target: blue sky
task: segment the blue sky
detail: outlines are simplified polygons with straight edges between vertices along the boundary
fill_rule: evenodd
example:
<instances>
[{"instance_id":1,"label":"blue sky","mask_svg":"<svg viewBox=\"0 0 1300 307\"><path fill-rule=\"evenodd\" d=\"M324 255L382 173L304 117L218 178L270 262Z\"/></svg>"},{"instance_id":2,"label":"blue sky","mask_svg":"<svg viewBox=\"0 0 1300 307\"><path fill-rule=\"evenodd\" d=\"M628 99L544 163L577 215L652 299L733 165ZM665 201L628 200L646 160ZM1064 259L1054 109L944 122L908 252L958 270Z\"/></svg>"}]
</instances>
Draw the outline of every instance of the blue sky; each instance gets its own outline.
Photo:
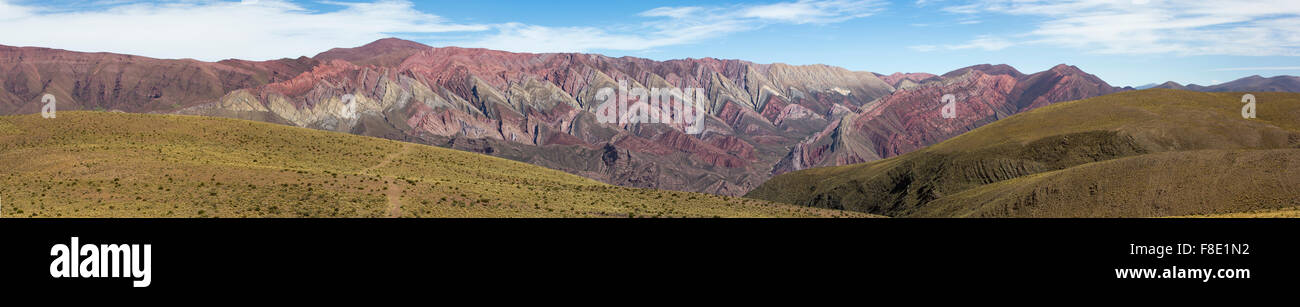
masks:
<instances>
[{"instance_id":1,"label":"blue sky","mask_svg":"<svg viewBox=\"0 0 1300 307\"><path fill-rule=\"evenodd\" d=\"M662 60L693 57L737 58L761 63L826 64L887 74L900 71L940 73L979 63L1006 63L1030 74L1061 63L1076 65L1118 86L1174 81L1207 85L1251 75L1300 75L1300 0L1165 1L1161 0L905 0L627 1L408 1L404 0L294 1L283 0L205 1L64 0L58 1L0 0L0 44L127 53L154 57L211 60L234 58L259 60L315 54L330 48L355 46L384 37L399 37L437 46L481 47L522 52L587 52Z\"/></svg>"}]
</instances>

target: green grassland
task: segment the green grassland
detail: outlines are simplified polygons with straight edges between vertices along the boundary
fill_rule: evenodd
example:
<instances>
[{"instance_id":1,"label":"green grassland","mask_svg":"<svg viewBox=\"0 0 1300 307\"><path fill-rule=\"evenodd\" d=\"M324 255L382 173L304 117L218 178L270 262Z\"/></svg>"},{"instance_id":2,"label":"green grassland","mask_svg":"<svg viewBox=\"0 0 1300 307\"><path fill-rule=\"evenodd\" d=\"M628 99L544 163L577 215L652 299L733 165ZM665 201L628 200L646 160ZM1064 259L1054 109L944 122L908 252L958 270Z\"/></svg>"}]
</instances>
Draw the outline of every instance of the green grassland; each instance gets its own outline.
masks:
<instances>
[{"instance_id":1,"label":"green grassland","mask_svg":"<svg viewBox=\"0 0 1300 307\"><path fill-rule=\"evenodd\" d=\"M94 112L59 112L54 120L34 115L0 117L0 216L7 217L871 217L861 213L795 206L758 200L682 192L616 187L555 170L488 156L423 145L249 121L205 117Z\"/></svg>"},{"instance_id":2,"label":"green grassland","mask_svg":"<svg viewBox=\"0 0 1300 307\"><path fill-rule=\"evenodd\" d=\"M862 164L812 169L776 176L746 197L817 207L836 208L904 217L1139 217L1196 215L1210 216L1246 212L1270 212L1300 206L1300 93L1256 93L1258 114L1256 119L1242 119L1242 93L1208 93L1158 89L1128 92L1051 105L1004 119L927 148L889 159Z\"/></svg>"}]
</instances>

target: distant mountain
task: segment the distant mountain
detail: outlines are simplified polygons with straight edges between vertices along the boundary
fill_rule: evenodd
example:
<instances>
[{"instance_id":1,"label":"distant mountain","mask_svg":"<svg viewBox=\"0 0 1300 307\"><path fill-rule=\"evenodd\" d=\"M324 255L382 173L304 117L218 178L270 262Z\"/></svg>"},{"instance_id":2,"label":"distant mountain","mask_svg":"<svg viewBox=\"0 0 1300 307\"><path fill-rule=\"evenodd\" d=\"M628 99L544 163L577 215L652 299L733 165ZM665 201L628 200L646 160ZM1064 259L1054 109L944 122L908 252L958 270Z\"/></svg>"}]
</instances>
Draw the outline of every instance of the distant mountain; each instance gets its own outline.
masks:
<instances>
[{"instance_id":1,"label":"distant mountain","mask_svg":"<svg viewBox=\"0 0 1300 307\"><path fill-rule=\"evenodd\" d=\"M890 159L868 163L803 170L776 176L751 192L746 197L817 207L853 210L897 217L1152 217L1241 213L1250 216L1268 216L1300 206L1300 189L1290 189L1300 183L1300 94L1262 92L1254 94L1271 104L1260 105L1258 119L1242 119L1240 95L1151 88L1051 105L1008 117L937 144Z\"/></svg>"},{"instance_id":2,"label":"distant mountain","mask_svg":"<svg viewBox=\"0 0 1300 307\"><path fill-rule=\"evenodd\" d=\"M1026 75L1007 65L979 65L955 70L911 88L901 89L858 112L841 117L819 133L799 144L774 169L775 174L821 166L834 166L874 161L911 152L1012 115L1054 103L1110 94L1121 90L1075 67L1062 64L1043 72ZM945 104L940 99L949 93L955 97L956 118L944 119L940 114Z\"/></svg>"},{"instance_id":3,"label":"distant mountain","mask_svg":"<svg viewBox=\"0 0 1300 307\"><path fill-rule=\"evenodd\" d=\"M1170 89L1185 90L1189 90L1189 88L1178 83L1173 81L1169 81L1150 88ZM1200 86L1194 85L1192 85L1198 87Z\"/></svg>"},{"instance_id":4,"label":"distant mountain","mask_svg":"<svg viewBox=\"0 0 1300 307\"><path fill-rule=\"evenodd\" d=\"M936 75L925 73L902 73L901 72L888 75L878 75L881 79L895 88L906 87L911 87L925 81L925 80L937 77Z\"/></svg>"},{"instance_id":5,"label":"distant mountain","mask_svg":"<svg viewBox=\"0 0 1300 307\"><path fill-rule=\"evenodd\" d=\"M0 47L0 114L38 113L41 94L54 94L60 110L114 110L143 113L169 113L240 118L435 145L497 156L565 171L615 185L741 195L778 173L810 167L863 162L910 152L1015 113L1057 102L1107 94L1117 90L1074 67L1064 65L1028 76L1007 65L977 65L938 76L922 73L884 75L823 65L799 66L707 58L664 61L574 53L533 54L450 47L437 48L399 39L385 39L355 48L335 48L309 58L256 61L229 60L213 63L190 60L168 60L103 53L83 53L41 48ZM686 135L681 125L599 123L595 115L597 90L617 87L621 79L631 87L697 87L705 90L705 129L701 135ZM938 114L942 93L958 96L958 119L942 122Z\"/></svg>"},{"instance_id":6,"label":"distant mountain","mask_svg":"<svg viewBox=\"0 0 1300 307\"><path fill-rule=\"evenodd\" d=\"M1266 78L1256 75L1209 87L1208 91L1217 92L1300 92L1300 77L1292 76L1278 76Z\"/></svg>"},{"instance_id":7,"label":"distant mountain","mask_svg":"<svg viewBox=\"0 0 1300 307\"><path fill-rule=\"evenodd\" d=\"M217 101L231 91L285 81L311 69L321 63L310 58L286 59L260 62L236 60L228 60L214 63L191 60L163 60L137 56L105 53L84 53L53 49L28 47L12 47L0 45L0 79L3 85L0 89L0 114L39 113L41 96L47 93L57 97L58 108L68 110L118 110L130 112L168 112L191 106Z\"/></svg>"},{"instance_id":8,"label":"distant mountain","mask_svg":"<svg viewBox=\"0 0 1300 307\"><path fill-rule=\"evenodd\" d=\"M1300 77L1292 76L1277 76L1269 78L1254 75L1229 82L1210 86L1204 86L1192 84L1184 86L1172 81L1169 81L1154 88L1177 89L1181 89L1206 92L1300 92Z\"/></svg>"},{"instance_id":9,"label":"distant mountain","mask_svg":"<svg viewBox=\"0 0 1300 307\"><path fill-rule=\"evenodd\" d=\"M952 78L961 76L973 71L977 71L991 75L1006 75L1018 79L1024 77L1024 74L1012 66L1005 64L999 64L995 65L989 64L980 64L955 70L941 75L945 78Z\"/></svg>"},{"instance_id":10,"label":"distant mountain","mask_svg":"<svg viewBox=\"0 0 1300 307\"><path fill-rule=\"evenodd\" d=\"M172 113L241 118L436 145L499 156L557 169L618 185L740 195L770 177L771 165L787 154L789 147L823 128L836 110L854 110L894 90L870 72L856 72L824 65L798 66L706 58L665 61L626 57L616 58L590 54L534 54L448 47L439 49L400 39L384 39L356 48L336 48L310 58L256 62L233 60L211 63L188 60L165 60L126 55L74 52L40 48L0 47L0 78L6 89L0 96L0 113L38 113L44 92L57 96L59 110L115 110L144 113ZM630 87L697 87L705 89L706 130L702 135L688 135L679 127L660 124L604 124L596 121L596 92L602 88L618 88L618 80L626 80ZM343 100L355 96L354 105Z\"/></svg>"}]
</instances>

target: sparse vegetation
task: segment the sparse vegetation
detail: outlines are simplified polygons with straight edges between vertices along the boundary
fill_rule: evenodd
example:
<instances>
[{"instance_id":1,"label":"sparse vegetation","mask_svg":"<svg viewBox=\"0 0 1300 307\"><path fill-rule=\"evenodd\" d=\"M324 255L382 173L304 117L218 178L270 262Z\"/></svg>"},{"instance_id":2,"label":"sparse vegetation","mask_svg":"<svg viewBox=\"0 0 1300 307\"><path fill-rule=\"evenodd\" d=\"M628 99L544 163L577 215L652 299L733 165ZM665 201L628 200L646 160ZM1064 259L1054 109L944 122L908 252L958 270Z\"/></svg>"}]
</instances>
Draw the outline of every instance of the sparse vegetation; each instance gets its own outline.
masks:
<instances>
[{"instance_id":1,"label":"sparse vegetation","mask_svg":"<svg viewBox=\"0 0 1300 307\"><path fill-rule=\"evenodd\" d=\"M1244 119L1240 115L1242 93L1208 93L1157 89L1122 93L1057 104L1012 116L927 148L893 158L856 165L810 169L777 176L746 196L808 206L846 209L895 216L920 217L1136 217L1233 214L1239 212L1270 212L1300 205L1300 151L1300 93L1258 93L1258 119Z\"/></svg>"},{"instance_id":2,"label":"sparse vegetation","mask_svg":"<svg viewBox=\"0 0 1300 307\"><path fill-rule=\"evenodd\" d=\"M0 117L0 195L4 201L4 216L49 217L597 217L637 216L642 217L863 217L869 215L684 192L658 191L612 186L563 172L484 155L367 137L239 120L186 116L60 111L57 119L44 119L37 115Z\"/></svg>"}]
</instances>

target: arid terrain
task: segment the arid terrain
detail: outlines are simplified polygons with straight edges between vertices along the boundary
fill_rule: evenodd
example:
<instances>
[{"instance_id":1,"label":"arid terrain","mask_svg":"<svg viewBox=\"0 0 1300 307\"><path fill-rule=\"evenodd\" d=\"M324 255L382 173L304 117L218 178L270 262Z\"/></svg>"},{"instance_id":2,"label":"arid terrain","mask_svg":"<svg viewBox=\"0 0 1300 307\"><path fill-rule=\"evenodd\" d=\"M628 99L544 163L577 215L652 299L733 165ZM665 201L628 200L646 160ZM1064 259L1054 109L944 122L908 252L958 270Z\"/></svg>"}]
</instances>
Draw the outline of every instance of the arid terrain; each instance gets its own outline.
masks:
<instances>
[{"instance_id":1,"label":"arid terrain","mask_svg":"<svg viewBox=\"0 0 1300 307\"><path fill-rule=\"evenodd\" d=\"M1121 93L1048 106L1007 118L919 151L871 163L812 169L777 176L746 196L815 207L844 209L900 217L1114 217L1283 215L1300 206L1300 146L1300 93L1257 93L1257 119L1242 118L1242 93L1207 93L1178 90L1154 89Z\"/></svg>"},{"instance_id":2,"label":"arid terrain","mask_svg":"<svg viewBox=\"0 0 1300 307\"><path fill-rule=\"evenodd\" d=\"M4 116L4 205L27 216L843 216L851 212L896 217L1039 217L1272 215L1296 207L1294 150L1300 142L1295 101L1296 77L1249 77L1213 86L1151 85L1145 90L1115 87L1076 66L1063 64L1029 75L1007 65L978 64L938 75L920 72L883 74L824 65L767 64L709 58L660 61L577 53L522 53L426 45L399 39L383 39L357 48L335 48L310 57L264 61L228 60L209 62L0 45L0 115ZM702 134L688 133L683 124L600 122L598 91L623 87L634 88L701 88L704 116ZM1258 119L1239 117L1241 91L1252 91L1260 100ZM39 120L45 94L57 101L58 119Z\"/></svg>"},{"instance_id":3,"label":"arid terrain","mask_svg":"<svg viewBox=\"0 0 1300 307\"><path fill-rule=\"evenodd\" d=\"M913 151L1016 113L1054 103L1122 91L1074 66L1061 65L1044 72L1025 74L1007 65L976 65L940 75L920 73L884 75L824 65L759 64L746 61L708 58L664 61L574 53L535 54L449 47L436 48L401 39L385 39L355 48L335 48L311 57L265 61L224 60L217 62L160 59L109 53L87 53L41 48L0 46L0 115L38 113L45 93L57 98L59 110L89 110L198 115L236 118L371 136L487 154L568 172L614 185L698 192L733 196L742 195L775 174L812 167L868 162ZM704 133L688 134L679 126L652 123L616 124L598 122L596 92L603 88L619 88L620 79L631 88L703 88ZM942 106L938 98L951 93L959 99L958 121L933 121Z\"/></svg>"},{"instance_id":4,"label":"arid terrain","mask_svg":"<svg viewBox=\"0 0 1300 307\"><path fill-rule=\"evenodd\" d=\"M57 118L47 120L38 115L0 116L0 216L11 217L623 217L869 217L861 213L804 207L727 196L613 186L559 171L485 155L369 137L240 120L190 116L89 112L59 112Z\"/></svg>"}]
</instances>

